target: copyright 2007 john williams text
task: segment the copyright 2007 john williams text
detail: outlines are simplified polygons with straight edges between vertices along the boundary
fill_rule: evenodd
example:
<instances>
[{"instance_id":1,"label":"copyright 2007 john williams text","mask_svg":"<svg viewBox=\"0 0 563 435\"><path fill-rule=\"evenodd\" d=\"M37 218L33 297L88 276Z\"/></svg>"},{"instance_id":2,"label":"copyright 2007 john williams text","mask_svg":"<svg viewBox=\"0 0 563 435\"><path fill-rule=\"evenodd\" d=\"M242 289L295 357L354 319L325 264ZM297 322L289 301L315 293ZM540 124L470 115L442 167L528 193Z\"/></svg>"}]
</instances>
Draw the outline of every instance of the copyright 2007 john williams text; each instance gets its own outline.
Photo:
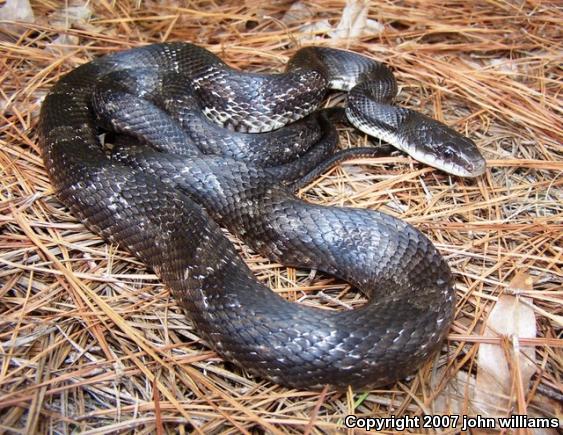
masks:
<instances>
[{"instance_id":1,"label":"copyright 2007 john williams text","mask_svg":"<svg viewBox=\"0 0 563 435\"><path fill-rule=\"evenodd\" d=\"M408 429L437 429L458 428L462 430L477 429L475 428L488 429L545 428L559 428L559 420L556 418L535 418L524 415L513 415L509 417L499 418L495 418L479 416L455 415L436 415L389 417L359 417L352 415L347 415L344 421L345 428L359 428L367 431L396 430L402 431Z\"/></svg>"}]
</instances>

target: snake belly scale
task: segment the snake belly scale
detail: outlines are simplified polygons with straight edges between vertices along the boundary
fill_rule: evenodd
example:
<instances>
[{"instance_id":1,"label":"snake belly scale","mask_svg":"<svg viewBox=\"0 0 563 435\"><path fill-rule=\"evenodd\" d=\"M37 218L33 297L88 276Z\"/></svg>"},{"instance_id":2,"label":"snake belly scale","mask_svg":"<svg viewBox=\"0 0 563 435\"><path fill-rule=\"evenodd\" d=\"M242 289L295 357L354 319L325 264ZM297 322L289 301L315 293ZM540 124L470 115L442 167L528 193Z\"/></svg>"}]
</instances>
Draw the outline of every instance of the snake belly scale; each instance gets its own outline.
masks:
<instances>
[{"instance_id":1,"label":"snake belly scale","mask_svg":"<svg viewBox=\"0 0 563 435\"><path fill-rule=\"evenodd\" d=\"M40 145L49 176L60 200L94 232L132 252L157 273L187 313L202 338L224 358L276 383L299 388L313 388L328 384L338 388L376 386L391 383L412 373L440 346L451 324L455 302L451 271L430 241L418 230L399 219L377 211L314 205L297 198L288 184L319 164L318 143L330 153L336 136L321 112L316 112L329 86L348 90L358 82L381 74L389 81L388 70L368 58L339 50L309 48L295 55L283 74L261 75L234 71L205 49L186 43L167 43L143 47L101 57L68 73L51 89L42 106L39 129ZM331 311L288 302L257 281L220 228L226 228L255 250L284 265L319 269L345 280L368 296L368 302L356 310ZM276 144L268 157L245 145L244 138L262 138L265 143L272 134ZM113 132L125 144L110 155L101 147L100 132ZM280 166L300 161L304 168L276 171L276 154L283 150ZM217 144L233 134L238 142L222 155ZM196 145L201 136L213 142L206 151ZM301 149L298 145L305 139L311 142ZM306 128L307 122L321 127ZM480 171L479 162L472 169Z\"/></svg>"}]
</instances>

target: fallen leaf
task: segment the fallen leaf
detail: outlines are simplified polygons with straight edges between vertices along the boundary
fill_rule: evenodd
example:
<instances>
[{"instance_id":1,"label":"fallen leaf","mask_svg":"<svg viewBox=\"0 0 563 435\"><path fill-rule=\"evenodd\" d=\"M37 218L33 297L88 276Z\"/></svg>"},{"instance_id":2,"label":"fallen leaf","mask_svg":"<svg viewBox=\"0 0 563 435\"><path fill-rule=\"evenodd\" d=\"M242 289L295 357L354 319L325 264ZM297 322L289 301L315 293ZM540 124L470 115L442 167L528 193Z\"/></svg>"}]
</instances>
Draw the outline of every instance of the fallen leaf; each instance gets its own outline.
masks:
<instances>
[{"instance_id":1,"label":"fallen leaf","mask_svg":"<svg viewBox=\"0 0 563 435\"><path fill-rule=\"evenodd\" d=\"M34 13L28 0L7 0L2 8L0 8L0 29L9 33L19 34L25 31L25 27L14 23L10 23L10 21L17 22L34 22L35 20Z\"/></svg>"},{"instance_id":2,"label":"fallen leaf","mask_svg":"<svg viewBox=\"0 0 563 435\"><path fill-rule=\"evenodd\" d=\"M318 19L311 8L304 2L300 1L293 3L280 20L287 25L303 23L299 28L300 34L297 38L302 42L309 42L323 39L323 35L335 40L342 39L350 39L377 34L383 30L384 26L375 20L368 18L370 2L363 0L347 0L346 5L343 9L340 21L337 26L332 26L327 19Z\"/></svg>"},{"instance_id":3,"label":"fallen leaf","mask_svg":"<svg viewBox=\"0 0 563 435\"><path fill-rule=\"evenodd\" d=\"M518 272L510 283L507 291L500 295L486 322L484 337L502 337L501 344L480 344L477 363L478 367L473 405L484 415L491 416L507 416L514 404L510 402L510 397L518 397L517 409L519 414L525 413L525 396L529 388L529 382L535 371L535 349L531 347L520 347L520 338L536 338L536 319L532 306L532 300L518 294L523 290L532 290L532 279L526 272Z\"/></svg>"},{"instance_id":4,"label":"fallen leaf","mask_svg":"<svg viewBox=\"0 0 563 435\"><path fill-rule=\"evenodd\" d=\"M362 0L347 0L346 6L343 10L342 16L340 22L331 36L335 39L350 38L356 38L378 33L384 29L383 25L376 21L368 18L368 14L370 3Z\"/></svg>"}]
</instances>

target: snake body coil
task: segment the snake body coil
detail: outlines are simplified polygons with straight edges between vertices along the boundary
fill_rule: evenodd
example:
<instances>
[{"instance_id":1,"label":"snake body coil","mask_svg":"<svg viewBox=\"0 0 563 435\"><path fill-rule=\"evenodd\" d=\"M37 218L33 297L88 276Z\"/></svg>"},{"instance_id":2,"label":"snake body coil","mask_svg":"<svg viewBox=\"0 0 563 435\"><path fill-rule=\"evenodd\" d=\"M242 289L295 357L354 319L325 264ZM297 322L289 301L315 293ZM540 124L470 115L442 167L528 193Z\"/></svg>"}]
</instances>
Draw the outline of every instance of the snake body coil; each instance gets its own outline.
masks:
<instances>
[{"instance_id":1,"label":"snake body coil","mask_svg":"<svg viewBox=\"0 0 563 435\"><path fill-rule=\"evenodd\" d=\"M336 135L323 112L314 113L329 86L348 90L360 82L369 87L367 94L383 89L384 95L373 98L382 111L391 113L390 97L397 91L389 71L374 61L344 51L315 48L302 49L292 58L284 74L262 75L233 71L208 51L189 44L171 43L144 47L99 58L70 72L55 85L43 103L39 130L41 147L48 173L60 199L94 231L103 237L129 250L153 268L183 307L201 335L219 354L256 374L288 386L307 388L330 384L340 388L388 384L411 373L442 343L453 317L454 293L449 268L428 239L413 227L396 218L374 211L313 205L296 198L287 184L315 168L336 144ZM238 235L254 249L286 265L319 269L344 279L365 293L370 300L358 310L330 311L288 302L257 281L221 231L219 225ZM125 142L109 157L100 146L99 132L116 132L116 142ZM394 126L380 120L389 137ZM381 81L392 84L381 89Z\"/></svg>"}]
</instances>

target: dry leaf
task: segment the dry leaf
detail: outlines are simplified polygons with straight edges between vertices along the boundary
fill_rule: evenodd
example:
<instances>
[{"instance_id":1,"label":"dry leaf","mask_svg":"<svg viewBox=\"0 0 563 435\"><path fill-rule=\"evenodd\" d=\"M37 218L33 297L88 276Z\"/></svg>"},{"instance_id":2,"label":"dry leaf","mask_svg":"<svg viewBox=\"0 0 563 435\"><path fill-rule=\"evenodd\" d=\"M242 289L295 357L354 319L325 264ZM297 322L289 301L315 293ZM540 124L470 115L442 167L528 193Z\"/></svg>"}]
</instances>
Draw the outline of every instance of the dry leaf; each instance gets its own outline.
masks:
<instances>
[{"instance_id":1,"label":"dry leaf","mask_svg":"<svg viewBox=\"0 0 563 435\"><path fill-rule=\"evenodd\" d=\"M24 32L25 27L12 23L8 23L9 21L28 22L34 22L35 18L29 0L7 0L3 7L0 10L0 31L2 30L10 33L14 33L18 34Z\"/></svg>"},{"instance_id":2,"label":"dry leaf","mask_svg":"<svg viewBox=\"0 0 563 435\"><path fill-rule=\"evenodd\" d=\"M50 43L46 45L46 50L51 51L56 53L65 54L71 52L74 48L72 47L78 45L79 39L77 36L65 34L61 34Z\"/></svg>"},{"instance_id":3,"label":"dry leaf","mask_svg":"<svg viewBox=\"0 0 563 435\"><path fill-rule=\"evenodd\" d=\"M462 371L458 371L455 376L449 377L447 383L431 404L433 414L451 415L474 414L469 407L471 402L469 399L473 397L475 385L475 379L466 372ZM432 376L432 386L435 390L444 377L447 369L441 368Z\"/></svg>"},{"instance_id":4,"label":"dry leaf","mask_svg":"<svg viewBox=\"0 0 563 435\"><path fill-rule=\"evenodd\" d=\"M49 18L49 24L55 27L69 28L77 25L80 27L89 21L93 13L92 9L86 4L77 4L64 7L54 12Z\"/></svg>"},{"instance_id":5,"label":"dry leaf","mask_svg":"<svg viewBox=\"0 0 563 435\"><path fill-rule=\"evenodd\" d=\"M347 0L346 5L342 11L341 19L336 27L331 26L327 19L315 20L315 15L308 5L304 2L299 1L292 4L282 18L281 21L289 25L293 23L305 22L299 29L301 33L298 39L302 42L322 39L321 35L327 35L334 40L356 38L363 36L373 35L382 31L385 26L374 20L368 18L369 3L364 0Z\"/></svg>"},{"instance_id":6,"label":"dry leaf","mask_svg":"<svg viewBox=\"0 0 563 435\"><path fill-rule=\"evenodd\" d=\"M536 338L536 321L531 299L518 295L519 291L532 289L532 279L527 273L517 273L504 294L500 295L487 320L483 337L502 338L499 344L480 343L478 355L478 368L476 378L468 376L466 372L459 372L448 380L447 384L437 396L433 403L432 412L439 414L458 414L487 417L506 417L512 414L527 414L525 407L525 397L529 387L530 379L535 371L535 349L531 347L520 347L520 338ZM443 369L433 377L433 386L436 388L443 377ZM547 430L533 432L538 435L554 433ZM518 406L511 402L511 398L520 398ZM483 433L487 431L474 429L472 433Z\"/></svg>"},{"instance_id":7,"label":"dry leaf","mask_svg":"<svg viewBox=\"0 0 563 435\"><path fill-rule=\"evenodd\" d=\"M499 296L498 300L487 319L484 337L503 337L501 344L480 344L478 358L478 367L474 400L474 406L482 414L490 416L506 416L511 408L510 398L519 396L524 398L529 388L529 381L535 370L535 349L531 347L521 348L519 342L520 338L536 338L536 321L531 299L518 295L518 290L532 290L532 278L524 272L517 273L509 285L509 289L516 295L507 292Z\"/></svg>"},{"instance_id":8,"label":"dry leaf","mask_svg":"<svg viewBox=\"0 0 563 435\"><path fill-rule=\"evenodd\" d=\"M368 18L369 2L358 0L348 0L342 14L342 17L337 27L331 36L335 39L350 38L356 38L378 33L383 30L383 25L376 21Z\"/></svg>"},{"instance_id":9,"label":"dry leaf","mask_svg":"<svg viewBox=\"0 0 563 435\"><path fill-rule=\"evenodd\" d=\"M311 21L314 17L314 13L310 7L305 2L297 1L290 6L284 14L280 21L288 25L300 22L307 21Z\"/></svg>"},{"instance_id":10,"label":"dry leaf","mask_svg":"<svg viewBox=\"0 0 563 435\"><path fill-rule=\"evenodd\" d=\"M92 16L93 10L85 3L80 1L69 4L54 12L49 18L49 25L63 29L78 28L84 28ZM46 50L61 54L66 54L72 52L75 46L79 44L79 40L78 36L62 33L46 46Z\"/></svg>"}]
</instances>

